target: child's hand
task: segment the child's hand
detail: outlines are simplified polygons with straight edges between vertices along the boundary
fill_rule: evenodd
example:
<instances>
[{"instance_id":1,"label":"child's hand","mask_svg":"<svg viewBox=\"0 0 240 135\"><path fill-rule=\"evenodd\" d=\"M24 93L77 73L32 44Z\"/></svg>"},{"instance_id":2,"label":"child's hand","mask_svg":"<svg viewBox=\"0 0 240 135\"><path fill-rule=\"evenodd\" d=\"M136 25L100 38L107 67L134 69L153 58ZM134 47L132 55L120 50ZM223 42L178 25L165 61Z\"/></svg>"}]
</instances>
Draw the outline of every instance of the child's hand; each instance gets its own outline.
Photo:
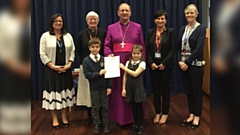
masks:
<instances>
[{"instance_id":1,"label":"child's hand","mask_svg":"<svg viewBox=\"0 0 240 135\"><path fill-rule=\"evenodd\" d=\"M119 67L124 70L125 66L121 63L120 62Z\"/></svg>"},{"instance_id":2,"label":"child's hand","mask_svg":"<svg viewBox=\"0 0 240 135\"><path fill-rule=\"evenodd\" d=\"M109 87L107 90L107 95L108 97L111 93L111 89Z\"/></svg>"},{"instance_id":3,"label":"child's hand","mask_svg":"<svg viewBox=\"0 0 240 135\"><path fill-rule=\"evenodd\" d=\"M126 97L126 90L124 88L122 91L122 97Z\"/></svg>"},{"instance_id":4,"label":"child's hand","mask_svg":"<svg viewBox=\"0 0 240 135\"><path fill-rule=\"evenodd\" d=\"M106 73L106 70L105 69L101 69L99 73L100 76Z\"/></svg>"}]
</instances>

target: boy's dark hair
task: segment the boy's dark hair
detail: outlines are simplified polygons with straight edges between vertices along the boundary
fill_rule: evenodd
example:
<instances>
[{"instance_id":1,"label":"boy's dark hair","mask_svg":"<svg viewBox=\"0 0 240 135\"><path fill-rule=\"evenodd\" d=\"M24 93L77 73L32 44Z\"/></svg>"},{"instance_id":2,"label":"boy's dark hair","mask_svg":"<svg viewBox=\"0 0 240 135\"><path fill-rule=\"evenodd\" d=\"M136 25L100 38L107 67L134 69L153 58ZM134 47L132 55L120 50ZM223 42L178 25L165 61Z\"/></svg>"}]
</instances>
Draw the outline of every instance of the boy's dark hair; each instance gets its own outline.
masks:
<instances>
[{"instance_id":1,"label":"boy's dark hair","mask_svg":"<svg viewBox=\"0 0 240 135\"><path fill-rule=\"evenodd\" d=\"M138 44L135 44L132 48L131 53L130 60L132 60L132 53L134 49L139 49L140 53L141 51L141 58L140 59L142 62L143 58L143 49L142 45Z\"/></svg>"},{"instance_id":2,"label":"boy's dark hair","mask_svg":"<svg viewBox=\"0 0 240 135\"><path fill-rule=\"evenodd\" d=\"M157 18L164 15L166 20L167 20L167 12L164 10L157 10L154 15L154 19L158 19Z\"/></svg>"},{"instance_id":3,"label":"boy's dark hair","mask_svg":"<svg viewBox=\"0 0 240 135\"><path fill-rule=\"evenodd\" d=\"M55 35L53 25L54 22L57 17L61 17L63 21L63 23L62 21L63 25L61 31L62 36L63 35L67 34L67 32L64 25L64 19L62 15L58 13L57 13L53 15L52 16L50 19L49 24L49 28L50 26L49 31L50 35Z\"/></svg>"},{"instance_id":4,"label":"boy's dark hair","mask_svg":"<svg viewBox=\"0 0 240 135\"><path fill-rule=\"evenodd\" d=\"M99 38L93 37L95 38L90 39L88 43L88 46L90 46L94 44L99 44L101 48L101 40Z\"/></svg>"}]
</instances>

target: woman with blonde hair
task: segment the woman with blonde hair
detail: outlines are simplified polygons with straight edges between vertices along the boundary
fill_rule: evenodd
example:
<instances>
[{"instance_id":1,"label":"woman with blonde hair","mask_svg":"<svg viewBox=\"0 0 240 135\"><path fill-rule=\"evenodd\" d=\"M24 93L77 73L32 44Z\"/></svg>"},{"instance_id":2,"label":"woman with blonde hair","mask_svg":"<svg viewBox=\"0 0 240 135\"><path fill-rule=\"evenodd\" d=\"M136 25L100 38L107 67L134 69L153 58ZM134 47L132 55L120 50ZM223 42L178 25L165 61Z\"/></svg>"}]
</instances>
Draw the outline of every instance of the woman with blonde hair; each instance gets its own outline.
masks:
<instances>
[{"instance_id":1,"label":"woman with blonde hair","mask_svg":"<svg viewBox=\"0 0 240 135\"><path fill-rule=\"evenodd\" d=\"M186 19L188 23L186 26L182 26L179 33L178 42L178 62L179 66L182 72L182 77L185 87L187 95L189 112L190 113L188 118L182 121L181 125L191 125L191 129L197 128L200 124L200 118L202 110L202 88L204 68L203 67L205 63L203 59L203 51L205 39L206 31L206 27L196 21L197 15L198 17L198 12L197 7L193 4L189 4L184 11Z\"/></svg>"}]
</instances>

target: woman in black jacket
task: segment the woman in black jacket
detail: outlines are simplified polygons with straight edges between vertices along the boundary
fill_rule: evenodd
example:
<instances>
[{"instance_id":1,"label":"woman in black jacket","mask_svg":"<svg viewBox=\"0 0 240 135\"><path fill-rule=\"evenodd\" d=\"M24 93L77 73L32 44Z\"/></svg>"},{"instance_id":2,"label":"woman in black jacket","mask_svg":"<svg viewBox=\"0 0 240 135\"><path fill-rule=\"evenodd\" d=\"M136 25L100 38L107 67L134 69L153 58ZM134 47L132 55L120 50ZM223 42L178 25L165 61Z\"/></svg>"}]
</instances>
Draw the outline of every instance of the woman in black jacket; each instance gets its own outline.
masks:
<instances>
[{"instance_id":1,"label":"woman in black jacket","mask_svg":"<svg viewBox=\"0 0 240 135\"><path fill-rule=\"evenodd\" d=\"M165 27L165 25L167 21L167 15L166 11L162 10L158 10L157 12L156 10L154 17L154 21L156 25L156 28L149 29L148 32L146 43L147 57L147 62L150 67L151 82L152 84L153 92L154 108L155 106L156 115L153 121L153 123L163 124L167 122L166 121L168 117L169 108L170 104L170 82L173 64L173 58L175 47L175 36L174 29L172 28ZM162 108L161 105L161 96L162 98Z\"/></svg>"}]
</instances>

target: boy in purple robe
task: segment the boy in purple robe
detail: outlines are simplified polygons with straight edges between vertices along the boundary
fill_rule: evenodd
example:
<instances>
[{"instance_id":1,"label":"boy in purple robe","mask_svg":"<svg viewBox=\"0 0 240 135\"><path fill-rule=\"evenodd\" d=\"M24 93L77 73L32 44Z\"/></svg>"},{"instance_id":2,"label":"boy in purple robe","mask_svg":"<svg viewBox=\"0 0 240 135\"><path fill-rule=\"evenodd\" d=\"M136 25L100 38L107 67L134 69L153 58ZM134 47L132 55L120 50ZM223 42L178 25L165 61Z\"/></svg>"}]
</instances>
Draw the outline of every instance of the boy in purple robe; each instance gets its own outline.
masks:
<instances>
[{"instance_id":1,"label":"boy in purple robe","mask_svg":"<svg viewBox=\"0 0 240 135\"><path fill-rule=\"evenodd\" d=\"M107 34L105 39L104 48L104 55L107 56L120 56L120 63L121 63L125 64L127 60L129 60L131 52L131 49L134 44L141 44L143 47L143 51L144 61L145 59L145 50L143 34L142 32L141 25L137 23L130 21L131 11L130 6L126 3L121 3L118 9L118 15L120 19L120 21L108 26ZM131 107L129 103L124 102L124 98L121 96L122 86L123 72L121 69L121 73L120 77L116 78L113 79L112 86L113 91L109 98L109 120L118 122L118 124L123 125L133 123L133 116L128 114L131 114Z\"/></svg>"}]
</instances>

